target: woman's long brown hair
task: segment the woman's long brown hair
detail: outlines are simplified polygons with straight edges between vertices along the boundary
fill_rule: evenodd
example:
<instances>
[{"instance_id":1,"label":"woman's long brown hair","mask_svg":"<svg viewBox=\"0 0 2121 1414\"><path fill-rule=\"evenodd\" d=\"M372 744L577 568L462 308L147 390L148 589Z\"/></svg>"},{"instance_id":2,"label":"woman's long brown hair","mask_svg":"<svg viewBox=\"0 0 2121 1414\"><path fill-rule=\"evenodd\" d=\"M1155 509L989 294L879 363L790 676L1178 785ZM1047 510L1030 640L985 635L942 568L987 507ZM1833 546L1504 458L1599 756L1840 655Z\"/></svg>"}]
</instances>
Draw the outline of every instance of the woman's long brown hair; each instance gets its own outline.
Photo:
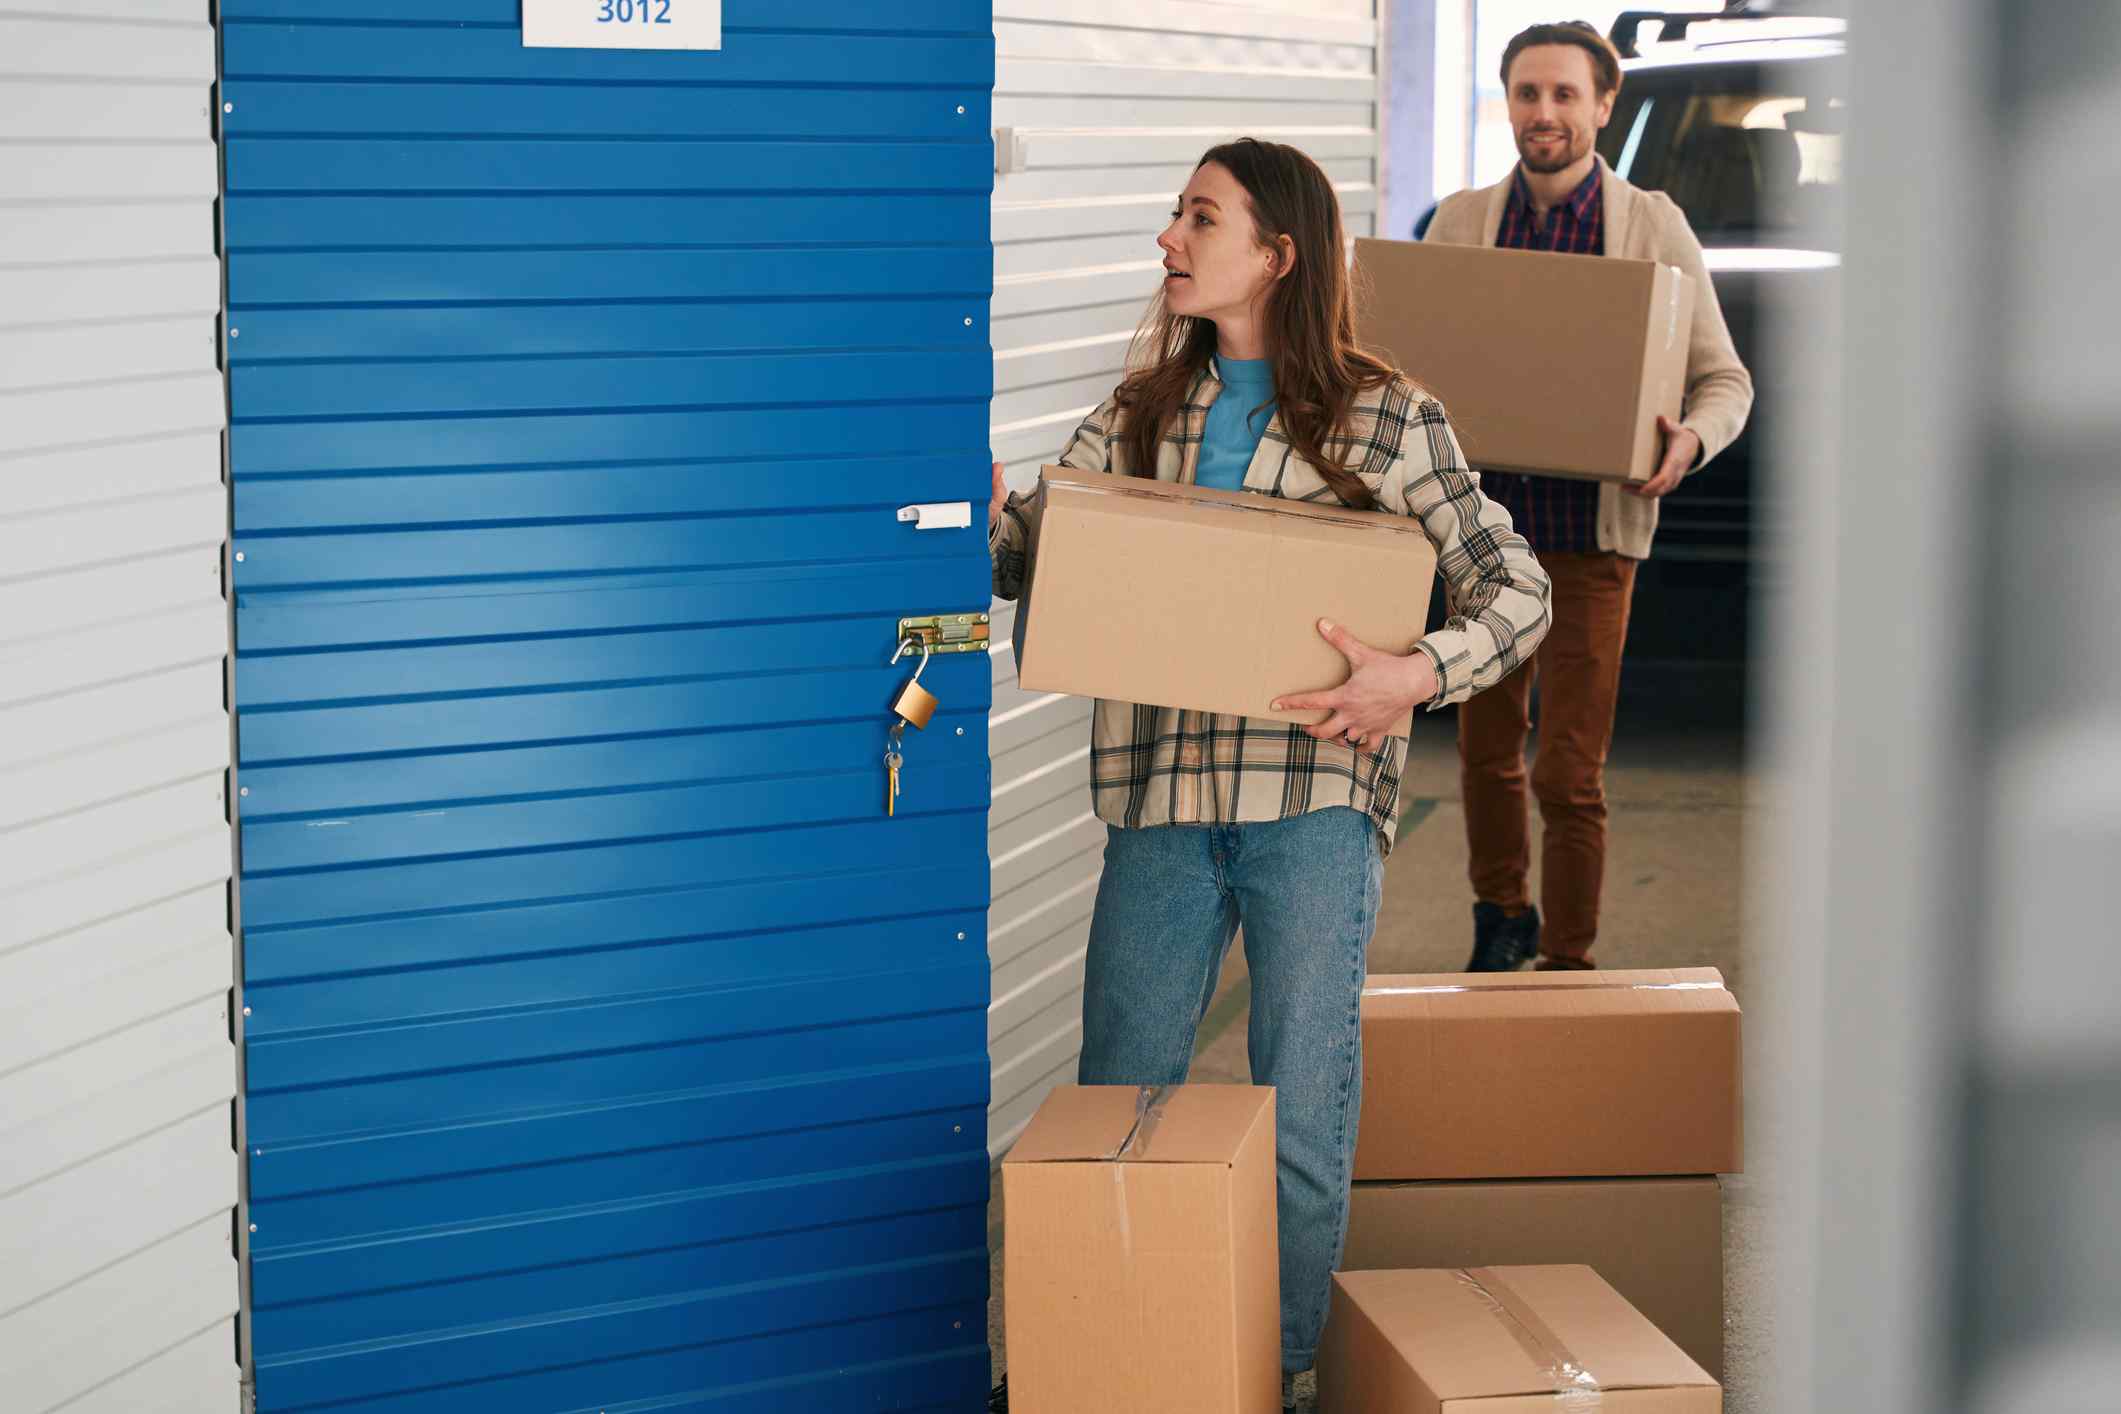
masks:
<instances>
[{"instance_id":1,"label":"woman's long brown hair","mask_svg":"<svg viewBox=\"0 0 2121 1414\"><path fill-rule=\"evenodd\" d=\"M1368 510L1375 500L1360 478L1326 451L1326 443L1345 428L1358 392L1388 383L1396 370L1357 346L1341 209L1328 177L1312 159L1294 147L1246 138L1209 149L1195 169L1212 162L1225 167L1247 193L1260 244L1272 249L1285 234L1295 246L1295 268L1275 283L1266 300L1263 332L1271 361L1278 415L1296 454L1312 466L1343 503ZM1217 328L1207 319L1172 314L1159 292L1133 347L1129 373L1115 394L1131 474L1154 477L1157 443L1217 347Z\"/></svg>"}]
</instances>

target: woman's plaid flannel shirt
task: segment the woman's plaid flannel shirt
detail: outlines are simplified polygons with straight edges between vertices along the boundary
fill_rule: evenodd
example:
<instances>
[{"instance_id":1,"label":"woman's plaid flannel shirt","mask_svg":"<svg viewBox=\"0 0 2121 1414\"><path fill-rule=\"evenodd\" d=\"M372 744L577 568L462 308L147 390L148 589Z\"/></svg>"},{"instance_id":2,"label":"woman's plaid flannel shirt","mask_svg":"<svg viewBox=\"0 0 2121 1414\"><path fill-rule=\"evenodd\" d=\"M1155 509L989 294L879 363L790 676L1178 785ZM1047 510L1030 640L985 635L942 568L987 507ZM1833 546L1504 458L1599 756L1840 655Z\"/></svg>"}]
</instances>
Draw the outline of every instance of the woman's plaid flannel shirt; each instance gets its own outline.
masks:
<instances>
[{"instance_id":1,"label":"woman's plaid flannel shirt","mask_svg":"<svg viewBox=\"0 0 2121 1414\"><path fill-rule=\"evenodd\" d=\"M1414 644L1375 645L1397 652L1420 649L1434 660L1440 688L1430 708L1458 702L1499 682L1530 656L1549 626L1549 580L1505 511L1484 496L1465 462L1441 404L1396 375L1390 384L1360 394L1348 424L1325 450L1356 472L1375 495L1380 512L1417 517L1435 547L1451 613L1445 626ZM1395 737L1370 756L1278 721L1099 700L1093 718L1091 762L1094 810L1108 824L1124 827L1272 821L1334 806L1350 806L1373 819L1386 850L1394 839L1406 743ZM1289 499L1338 503L1311 466L1296 457L1277 412L1244 477L1246 490ZM1006 600L1020 595L1036 541L1037 499L1013 492L991 535L994 594ZM1207 412L1222 386L1211 363L1194 385L1158 448L1157 479L1193 483ZM1130 470L1112 399L1088 415L1069 440L1060 465L1124 475Z\"/></svg>"}]
</instances>

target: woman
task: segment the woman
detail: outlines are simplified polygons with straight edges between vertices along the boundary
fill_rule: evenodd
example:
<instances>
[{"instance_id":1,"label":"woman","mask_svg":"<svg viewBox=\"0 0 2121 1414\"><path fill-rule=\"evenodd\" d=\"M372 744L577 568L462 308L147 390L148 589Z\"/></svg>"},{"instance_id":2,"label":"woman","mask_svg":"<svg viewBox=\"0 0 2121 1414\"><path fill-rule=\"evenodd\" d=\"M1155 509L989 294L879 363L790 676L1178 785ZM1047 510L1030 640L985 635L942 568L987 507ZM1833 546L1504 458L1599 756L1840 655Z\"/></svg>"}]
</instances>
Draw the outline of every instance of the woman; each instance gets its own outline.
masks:
<instances>
[{"instance_id":1,"label":"woman","mask_svg":"<svg viewBox=\"0 0 2121 1414\"><path fill-rule=\"evenodd\" d=\"M1225 954L1241 923L1252 985L1249 1049L1254 1083L1275 1086L1285 1406L1293 1375L1312 1366L1344 1240L1361 1083L1359 1002L1396 814L1404 744L1386 733L1409 706L1455 703L1498 682L1530 655L1547 628L1548 580L1503 511L1480 494L1439 403L1356 345L1341 215L1327 176L1297 149L1248 139L1210 149L1198 165L1160 239L1167 276L1119 389L1076 430L1060 460L1073 468L1213 486L1417 517L1435 546L1453 612L1445 627L1413 645L1367 645L1322 620L1318 629L1348 658L1351 674L1338 690L1287 694L1273 708L1329 710L1317 727L1100 700L1093 721L1093 796L1109 835L1086 963L1081 1084L1181 1084ZM1036 501L1007 493L996 463L989 519L996 595L1017 597L1035 538ZM1379 594L1423 594L1426 585L1378 585Z\"/></svg>"}]
</instances>

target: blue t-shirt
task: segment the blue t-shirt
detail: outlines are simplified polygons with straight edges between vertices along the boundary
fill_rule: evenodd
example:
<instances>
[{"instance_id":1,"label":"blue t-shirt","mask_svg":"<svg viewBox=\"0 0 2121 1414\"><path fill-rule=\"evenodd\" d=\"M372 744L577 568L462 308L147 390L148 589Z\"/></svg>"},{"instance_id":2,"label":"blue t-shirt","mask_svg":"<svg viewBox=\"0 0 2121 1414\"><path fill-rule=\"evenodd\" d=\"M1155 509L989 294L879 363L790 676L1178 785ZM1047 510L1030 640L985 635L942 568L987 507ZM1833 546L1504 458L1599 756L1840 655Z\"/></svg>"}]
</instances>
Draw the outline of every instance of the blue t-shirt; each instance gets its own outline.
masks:
<instances>
[{"instance_id":1,"label":"blue t-shirt","mask_svg":"<svg viewBox=\"0 0 2121 1414\"><path fill-rule=\"evenodd\" d=\"M1218 355L1216 362L1223 388L1207 412L1195 484L1227 490L1241 489L1248 467L1273 415L1273 375L1271 359L1238 360ZM1268 405L1256 412L1251 411L1264 402Z\"/></svg>"}]
</instances>

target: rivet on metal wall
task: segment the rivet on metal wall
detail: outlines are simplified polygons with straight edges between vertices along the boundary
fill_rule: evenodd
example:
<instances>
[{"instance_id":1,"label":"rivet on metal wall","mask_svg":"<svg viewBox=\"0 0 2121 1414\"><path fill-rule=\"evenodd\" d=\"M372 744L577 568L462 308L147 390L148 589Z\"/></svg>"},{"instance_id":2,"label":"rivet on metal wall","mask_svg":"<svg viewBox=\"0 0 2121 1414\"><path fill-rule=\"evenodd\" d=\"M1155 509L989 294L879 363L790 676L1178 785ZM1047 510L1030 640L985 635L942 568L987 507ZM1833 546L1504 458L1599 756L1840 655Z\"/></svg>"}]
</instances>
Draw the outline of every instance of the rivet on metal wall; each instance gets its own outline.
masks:
<instances>
[{"instance_id":1,"label":"rivet on metal wall","mask_svg":"<svg viewBox=\"0 0 2121 1414\"><path fill-rule=\"evenodd\" d=\"M240 337L240 330L231 328L229 336L232 339Z\"/></svg>"},{"instance_id":2,"label":"rivet on metal wall","mask_svg":"<svg viewBox=\"0 0 2121 1414\"><path fill-rule=\"evenodd\" d=\"M229 113L233 113L235 105L231 102L224 104L224 112Z\"/></svg>"},{"instance_id":3,"label":"rivet on metal wall","mask_svg":"<svg viewBox=\"0 0 2121 1414\"><path fill-rule=\"evenodd\" d=\"M243 1010L243 1015L247 1017L252 1016L252 1007L246 1006Z\"/></svg>"},{"instance_id":4,"label":"rivet on metal wall","mask_svg":"<svg viewBox=\"0 0 2121 1414\"><path fill-rule=\"evenodd\" d=\"M974 321L971 317L967 317L962 321L966 327L971 327Z\"/></svg>"},{"instance_id":5,"label":"rivet on metal wall","mask_svg":"<svg viewBox=\"0 0 2121 1414\"><path fill-rule=\"evenodd\" d=\"M249 1225L249 1231L255 1234L258 1230L258 1225L254 1223Z\"/></svg>"},{"instance_id":6,"label":"rivet on metal wall","mask_svg":"<svg viewBox=\"0 0 2121 1414\"><path fill-rule=\"evenodd\" d=\"M967 936L965 932L961 931L956 934L956 939L959 941L965 941Z\"/></svg>"},{"instance_id":7,"label":"rivet on metal wall","mask_svg":"<svg viewBox=\"0 0 2121 1414\"><path fill-rule=\"evenodd\" d=\"M234 557L237 563L241 563L245 561L246 557L245 553L238 551Z\"/></svg>"},{"instance_id":8,"label":"rivet on metal wall","mask_svg":"<svg viewBox=\"0 0 2121 1414\"><path fill-rule=\"evenodd\" d=\"M250 789L242 786L239 790L239 796L243 798L248 798L250 794Z\"/></svg>"},{"instance_id":9,"label":"rivet on metal wall","mask_svg":"<svg viewBox=\"0 0 2121 1414\"><path fill-rule=\"evenodd\" d=\"M965 736L965 729L959 726L956 730L956 735L960 737Z\"/></svg>"},{"instance_id":10,"label":"rivet on metal wall","mask_svg":"<svg viewBox=\"0 0 2121 1414\"><path fill-rule=\"evenodd\" d=\"M961 104L956 107L957 114L964 115L967 111L965 106Z\"/></svg>"}]
</instances>

